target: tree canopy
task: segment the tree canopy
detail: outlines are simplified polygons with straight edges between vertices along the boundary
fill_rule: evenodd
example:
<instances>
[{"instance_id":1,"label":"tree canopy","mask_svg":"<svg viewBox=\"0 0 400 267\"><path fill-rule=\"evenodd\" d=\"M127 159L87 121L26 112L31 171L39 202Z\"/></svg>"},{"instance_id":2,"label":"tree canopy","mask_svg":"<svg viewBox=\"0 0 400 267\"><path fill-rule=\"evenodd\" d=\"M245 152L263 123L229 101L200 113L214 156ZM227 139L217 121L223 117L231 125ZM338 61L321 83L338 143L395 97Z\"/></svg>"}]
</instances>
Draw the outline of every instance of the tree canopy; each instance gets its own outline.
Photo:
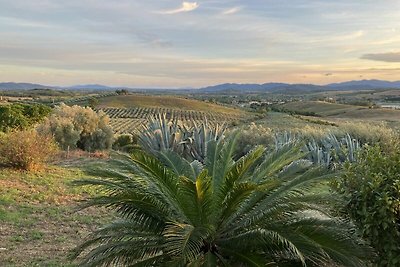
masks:
<instances>
[{"instance_id":1,"label":"tree canopy","mask_svg":"<svg viewBox=\"0 0 400 267\"><path fill-rule=\"evenodd\" d=\"M33 125L41 121L51 112L51 108L47 106L39 104L12 104L8 105L0 105L0 132L7 132L14 129L21 130L28 128Z\"/></svg>"}]
</instances>

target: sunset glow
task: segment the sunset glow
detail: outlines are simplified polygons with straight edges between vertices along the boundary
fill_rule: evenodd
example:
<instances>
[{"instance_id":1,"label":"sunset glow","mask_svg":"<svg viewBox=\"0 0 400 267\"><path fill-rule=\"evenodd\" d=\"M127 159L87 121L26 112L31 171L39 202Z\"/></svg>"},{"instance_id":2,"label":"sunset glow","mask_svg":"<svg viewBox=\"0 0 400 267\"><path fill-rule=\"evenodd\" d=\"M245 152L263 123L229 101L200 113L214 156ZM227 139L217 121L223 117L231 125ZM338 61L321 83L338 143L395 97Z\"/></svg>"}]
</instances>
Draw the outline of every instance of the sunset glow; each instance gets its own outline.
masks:
<instances>
[{"instance_id":1,"label":"sunset glow","mask_svg":"<svg viewBox=\"0 0 400 267\"><path fill-rule=\"evenodd\" d=\"M332 1L319 1L297 0L291 1L259 0L251 1L237 0L229 1L199 0L195 1L157 0L135 1L129 0L109 1L72 0L68 1L48 0L0 0L0 81L30 82L51 85L67 85L91 83L135 87L199 87L226 82L247 83L279 82L324 84L348 80L371 79L400 80L400 1L391 0L383 1L350 1L346 0Z\"/></svg>"}]
</instances>

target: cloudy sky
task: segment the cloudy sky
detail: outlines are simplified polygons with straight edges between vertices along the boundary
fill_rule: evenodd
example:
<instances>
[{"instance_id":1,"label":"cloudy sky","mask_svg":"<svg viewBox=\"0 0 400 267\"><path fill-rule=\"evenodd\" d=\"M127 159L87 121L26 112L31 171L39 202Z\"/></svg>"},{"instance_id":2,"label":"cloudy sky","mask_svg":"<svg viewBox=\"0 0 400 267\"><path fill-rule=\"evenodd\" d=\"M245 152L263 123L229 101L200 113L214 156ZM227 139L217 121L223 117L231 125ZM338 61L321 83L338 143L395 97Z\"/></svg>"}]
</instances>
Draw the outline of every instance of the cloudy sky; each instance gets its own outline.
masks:
<instances>
[{"instance_id":1,"label":"cloudy sky","mask_svg":"<svg viewBox=\"0 0 400 267\"><path fill-rule=\"evenodd\" d=\"M0 82L11 81L40 83L51 85L66 85L96 83L109 85L139 87L198 87L227 82L251 83L279 82L323 84L340 81L358 79L371 79L400 80L400 0L361 0L357 1L339 0L201 0L192 1L162 0L0 0Z\"/></svg>"}]
</instances>

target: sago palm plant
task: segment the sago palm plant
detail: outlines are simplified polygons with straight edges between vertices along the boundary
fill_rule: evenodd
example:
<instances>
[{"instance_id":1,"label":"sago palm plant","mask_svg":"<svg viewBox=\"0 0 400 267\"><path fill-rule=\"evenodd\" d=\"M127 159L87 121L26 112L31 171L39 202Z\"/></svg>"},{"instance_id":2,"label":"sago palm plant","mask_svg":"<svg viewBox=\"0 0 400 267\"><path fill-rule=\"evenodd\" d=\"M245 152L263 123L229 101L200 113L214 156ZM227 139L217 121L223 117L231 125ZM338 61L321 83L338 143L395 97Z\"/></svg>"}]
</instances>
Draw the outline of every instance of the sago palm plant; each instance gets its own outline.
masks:
<instances>
[{"instance_id":1,"label":"sago palm plant","mask_svg":"<svg viewBox=\"0 0 400 267\"><path fill-rule=\"evenodd\" d=\"M208 142L207 156L203 164L198 161L190 162L171 151L163 151L164 162L140 150L130 157L121 155L110 168L92 168L91 174L101 178L79 181L80 185L97 186L104 193L87 201L85 206L104 206L116 211L120 218L92 234L87 241L76 249L74 256L81 259L80 266L365 266L363 260L368 251L353 234L353 226L345 220L332 216L329 207L337 199L319 186L331 178L332 174L321 168L313 168L308 161L300 160L304 155L299 146L285 145L278 150L269 153L262 147L257 147L237 161L233 160L235 136L222 140Z\"/></svg>"}]
</instances>

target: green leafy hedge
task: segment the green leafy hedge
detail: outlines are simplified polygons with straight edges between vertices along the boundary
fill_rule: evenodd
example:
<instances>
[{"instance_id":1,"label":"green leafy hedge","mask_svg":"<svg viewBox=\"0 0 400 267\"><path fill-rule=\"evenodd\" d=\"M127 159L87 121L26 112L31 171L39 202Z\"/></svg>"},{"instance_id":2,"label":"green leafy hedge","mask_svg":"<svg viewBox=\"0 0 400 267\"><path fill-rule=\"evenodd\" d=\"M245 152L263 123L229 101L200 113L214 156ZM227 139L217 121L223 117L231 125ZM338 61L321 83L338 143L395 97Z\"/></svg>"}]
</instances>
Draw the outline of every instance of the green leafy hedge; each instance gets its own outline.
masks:
<instances>
[{"instance_id":1,"label":"green leafy hedge","mask_svg":"<svg viewBox=\"0 0 400 267\"><path fill-rule=\"evenodd\" d=\"M20 130L29 128L32 125L37 123L41 121L51 112L51 108L47 106L39 104L30 105L28 104L13 104L9 105L0 106L0 132L8 132L11 130L16 129Z\"/></svg>"},{"instance_id":2,"label":"green leafy hedge","mask_svg":"<svg viewBox=\"0 0 400 267\"><path fill-rule=\"evenodd\" d=\"M394 146L390 152L383 152L379 146L367 147L362 153L357 163L346 165L344 173L337 185L340 190L348 200L347 210L360 228L365 238L368 240L378 253L377 262L378 266L400 266L400 151L399 146Z\"/></svg>"}]
</instances>

